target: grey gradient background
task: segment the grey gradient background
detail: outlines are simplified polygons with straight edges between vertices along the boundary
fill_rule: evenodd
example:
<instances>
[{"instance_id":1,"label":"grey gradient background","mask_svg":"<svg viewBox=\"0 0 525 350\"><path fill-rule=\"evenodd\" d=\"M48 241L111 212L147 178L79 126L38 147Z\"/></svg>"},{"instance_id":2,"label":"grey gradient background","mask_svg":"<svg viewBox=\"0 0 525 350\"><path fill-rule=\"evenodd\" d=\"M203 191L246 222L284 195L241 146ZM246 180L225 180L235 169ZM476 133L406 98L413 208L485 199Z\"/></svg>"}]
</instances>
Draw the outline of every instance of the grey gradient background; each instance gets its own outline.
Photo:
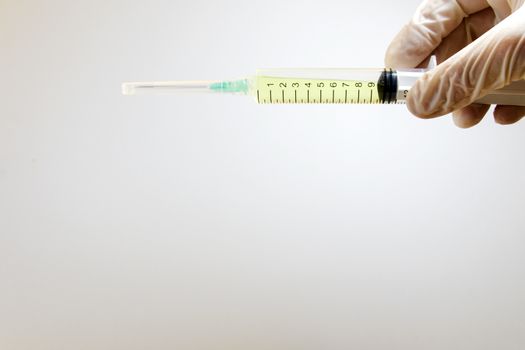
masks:
<instances>
[{"instance_id":1,"label":"grey gradient background","mask_svg":"<svg viewBox=\"0 0 525 350\"><path fill-rule=\"evenodd\" d=\"M525 349L525 198L524 175L525 123L503 128L488 118L471 131L454 128L449 117L428 121L412 118L403 106L259 106L247 98L227 96L120 96L120 82L130 80L231 78L253 73L256 68L302 66L381 66L387 43L410 17L419 1L248 1L0 0L0 350L116 349L253 350L263 349L464 350Z\"/></svg>"}]
</instances>

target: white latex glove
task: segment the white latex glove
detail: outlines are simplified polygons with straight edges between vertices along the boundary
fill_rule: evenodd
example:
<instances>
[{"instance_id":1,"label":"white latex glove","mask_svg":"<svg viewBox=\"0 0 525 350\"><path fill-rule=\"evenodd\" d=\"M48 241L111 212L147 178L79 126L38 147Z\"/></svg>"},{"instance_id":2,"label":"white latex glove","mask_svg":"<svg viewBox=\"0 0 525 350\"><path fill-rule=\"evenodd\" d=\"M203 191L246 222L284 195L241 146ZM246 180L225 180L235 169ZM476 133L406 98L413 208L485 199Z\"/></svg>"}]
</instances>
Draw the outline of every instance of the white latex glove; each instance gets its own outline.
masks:
<instances>
[{"instance_id":1,"label":"white latex glove","mask_svg":"<svg viewBox=\"0 0 525 350\"><path fill-rule=\"evenodd\" d=\"M489 109L489 105L471 104L476 100L491 91L525 78L525 11L524 0L425 0L419 7L412 19L397 35L388 48L385 60L386 66L396 68L424 67L430 55L435 54L440 64L433 70L422 77L409 92L407 99L407 106L412 113L423 118L437 117L454 111L454 122L461 127L470 127L478 123ZM508 106L498 105L494 112L495 121L501 124L515 123L525 115L525 107Z\"/></svg>"}]
</instances>

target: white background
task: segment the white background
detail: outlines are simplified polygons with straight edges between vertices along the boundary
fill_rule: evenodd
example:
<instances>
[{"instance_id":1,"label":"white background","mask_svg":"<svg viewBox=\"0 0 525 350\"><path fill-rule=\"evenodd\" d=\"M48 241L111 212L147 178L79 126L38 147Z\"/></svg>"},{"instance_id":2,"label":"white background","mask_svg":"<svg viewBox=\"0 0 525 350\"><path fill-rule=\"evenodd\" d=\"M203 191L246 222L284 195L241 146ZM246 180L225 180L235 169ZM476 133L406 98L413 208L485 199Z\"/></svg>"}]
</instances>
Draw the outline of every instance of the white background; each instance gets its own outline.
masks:
<instances>
[{"instance_id":1,"label":"white background","mask_svg":"<svg viewBox=\"0 0 525 350\"><path fill-rule=\"evenodd\" d=\"M120 82L134 80L237 78L254 73L256 68L295 67L382 67L386 45L416 9L418 1L314 1L167 0L139 1L109 0L0 0L0 346L1 350L118 349L250 350L267 349L512 350L525 348L525 196L524 178L525 123L505 127L494 124L491 116L471 130L456 129L449 117L427 121L412 117L403 106L259 106L250 99L236 96L120 96Z\"/></svg>"}]
</instances>

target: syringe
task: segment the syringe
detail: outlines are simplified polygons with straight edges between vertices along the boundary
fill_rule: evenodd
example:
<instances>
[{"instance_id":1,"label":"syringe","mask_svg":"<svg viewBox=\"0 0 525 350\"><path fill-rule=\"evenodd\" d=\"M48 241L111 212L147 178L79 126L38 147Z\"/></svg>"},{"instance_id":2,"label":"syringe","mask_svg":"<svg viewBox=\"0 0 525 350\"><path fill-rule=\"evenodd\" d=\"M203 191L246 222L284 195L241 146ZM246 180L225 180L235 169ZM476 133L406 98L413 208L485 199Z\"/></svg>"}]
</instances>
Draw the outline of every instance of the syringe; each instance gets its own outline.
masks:
<instances>
[{"instance_id":1,"label":"syringe","mask_svg":"<svg viewBox=\"0 0 525 350\"><path fill-rule=\"evenodd\" d=\"M382 68L372 69L339 68L275 69L258 70L255 76L248 78L224 81L176 81L154 82L136 82L124 83L122 87L124 95L143 94L168 94L186 91L197 92L229 93L253 96L259 104L271 104L317 103L328 104L400 104L405 103L408 93L416 81L426 72L435 67L435 58L433 57L428 68L424 69L399 69L395 70ZM496 104L525 106L525 81L518 81L501 89L490 92L476 102L487 104Z\"/></svg>"}]
</instances>

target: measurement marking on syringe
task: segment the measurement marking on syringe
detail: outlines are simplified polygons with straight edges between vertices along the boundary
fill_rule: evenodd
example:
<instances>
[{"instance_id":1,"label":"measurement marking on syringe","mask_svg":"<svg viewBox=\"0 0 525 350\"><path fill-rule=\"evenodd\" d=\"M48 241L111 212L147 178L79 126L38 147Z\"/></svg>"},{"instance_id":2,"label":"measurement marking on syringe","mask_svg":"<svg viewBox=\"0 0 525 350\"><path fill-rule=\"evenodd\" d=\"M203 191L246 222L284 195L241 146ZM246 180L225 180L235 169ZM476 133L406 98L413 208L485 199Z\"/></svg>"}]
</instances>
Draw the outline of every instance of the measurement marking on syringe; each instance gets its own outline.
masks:
<instances>
[{"instance_id":1,"label":"measurement marking on syringe","mask_svg":"<svg viewBox=\"0 0 525 350\"><path fill-rule=\"evenodd\" d=\"M321 79L317 80L312 79L296 80L291 78L275 79L264 77L265 80L258 81L252 93L255 95L257 102L263 103L263 98L267 99L265 103L278 104L297 104L301 103L316 104L352 104L356 103L363 104L372 104L381 103L378 94L375 83L365 80L361 81L357 80L353 81L347 80L341 81L334 81Z\"/></svg>"}]
</instances>

